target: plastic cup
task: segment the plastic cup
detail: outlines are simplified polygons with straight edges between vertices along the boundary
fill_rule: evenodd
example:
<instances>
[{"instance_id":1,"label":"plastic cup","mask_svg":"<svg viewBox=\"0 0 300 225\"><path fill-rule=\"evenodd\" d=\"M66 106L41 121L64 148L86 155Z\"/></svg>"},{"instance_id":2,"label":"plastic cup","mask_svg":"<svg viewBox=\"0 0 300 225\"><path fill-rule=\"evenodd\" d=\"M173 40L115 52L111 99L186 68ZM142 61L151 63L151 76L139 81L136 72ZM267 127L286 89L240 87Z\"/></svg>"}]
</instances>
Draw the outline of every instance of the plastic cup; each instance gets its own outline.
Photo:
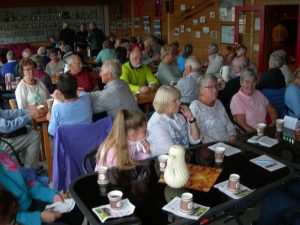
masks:
<instances>
[{"instance_id":1,"label":"plastic cup","mask_svg":"<svg viewBox=\"0 0 300 225\"><path fill-rule=\"evenodd\" d=\"M215 152L215 162L219 163L223 162L225 150L225 147L218 146L220 147L216 147Z\"/></svg>"},{"instance_id":2,"label":"plastic cup","mask_svg":"<svg viewBox=\"0 0 300 225\"><path fill-rule=\"evenodd\" d=\"M49 110L51 110L53 103L54 99L52 98L48 99L47 99L46 103L47 102L48 111Z\"/></svg>"},{"instance_id":3,"label":"plastic cup","mask_svg":"<svg viewBox=\"0 0 300 225\"><path fill-rule=\"evenodd\" d=\"M284 120L282 119L277 119L276 122L276 131L278 132L282 132L284 125Z\"/></svg>"},{"instance_id":4,"label":"plastic cup","mask_svg":"<svg viewBox=\"0 0 300 225\"><path fill-rule=\"evenodd\" d=\"M257 136L264 136L264 131L266 127L266 124L264 123L258 123L257 126Z\"/></svg>"},{"instance_id":5,"label":"plastic cup","mask_svg":"<svg viewBox=\"0 0 300 225\"><path fill-rule=\"evenodd\" d=\"M108 196L110 204L111 209L114 210L120 210L122 205L121 206L121 202L123 194L122 192L118 190L114 190L114 191L109 192L107 196Z\"/></svg>"}]
</instances>

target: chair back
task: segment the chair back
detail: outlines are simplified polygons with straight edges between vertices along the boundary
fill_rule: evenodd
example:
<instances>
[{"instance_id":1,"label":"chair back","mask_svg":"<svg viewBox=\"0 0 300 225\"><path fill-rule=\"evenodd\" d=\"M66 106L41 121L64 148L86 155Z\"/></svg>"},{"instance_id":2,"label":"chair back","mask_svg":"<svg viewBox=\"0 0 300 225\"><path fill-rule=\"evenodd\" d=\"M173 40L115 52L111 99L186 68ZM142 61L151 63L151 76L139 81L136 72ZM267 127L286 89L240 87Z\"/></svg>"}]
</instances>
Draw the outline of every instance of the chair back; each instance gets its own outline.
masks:
<instances>
[{"instance_id":1,"label":"chair back","mask_svg":"<svg viewBox=\"0 0 300 225\"><path fill-rule=\"evenodd\" d=\"M82 167L82 162L86 154L90 152L93 149L97 149L105 138L106 138L112 126L112 121L110 117L106 117L94 123L86 125L63 125L58 127L55 133L54 140L53 170L53 188L58 191L62 190L66 191L69 185L73 179L81 175L84 175L84 171Z\"/></svg>"},{"instance_id":2,"label":"chair back","mask_svg":"<svg viewBox=\"0 0 300 225\"><path fill-rule=\"evenodd\" d=\"M85 174L88 174L93 172L96 165L96 157L95 159L98 149L95 149L89 152L85 155L83 160L82 162L82 166Z\"/></svg>"},{"instance_id":3,"label":"chair back","mask_svg":"<svg viewBox=\"0 0 300 225\"><path fill-rule=\"evenodd\" d=\"M10 108L14 110L14 109L18 109L17 104L15 99L9 99L9 102Z\"/></svg>"},{"instance_id":4,"label":"chair back","mask_svg":"<svg viewBox=\"0 0 300 225\"><path fill-rule=\"evenodd\" d=\"M280 89L263 89L261 90L262 92L274 107L277 111L280 119L284 118L286 111L284 97L286 88L282 88Z\"/></svg>"}]
</instances>

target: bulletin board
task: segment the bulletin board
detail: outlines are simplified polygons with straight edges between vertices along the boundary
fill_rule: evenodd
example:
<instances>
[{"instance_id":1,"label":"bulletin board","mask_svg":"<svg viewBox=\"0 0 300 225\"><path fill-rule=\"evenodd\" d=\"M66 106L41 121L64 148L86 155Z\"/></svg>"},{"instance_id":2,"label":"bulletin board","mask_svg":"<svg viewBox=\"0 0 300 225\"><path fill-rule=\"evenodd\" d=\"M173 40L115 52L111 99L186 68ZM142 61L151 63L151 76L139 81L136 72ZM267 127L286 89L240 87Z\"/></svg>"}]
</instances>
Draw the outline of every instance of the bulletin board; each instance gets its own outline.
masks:
<instances>
[{"instance_id":1,"label":"bulletin board","mask_svg":"<svg viewBox=\"0 0 300 225\"><path fill-rule=\"evenodd\" d=\"M62 7L58 6L54 7L37 7L15 8L0 8L0 44L24 43L29 42L37 42L48 41L50 36L57 36L62 28L62 21L68 21L71 29L78 30L80 23L86 23L95 22L97 26L103 29L104 24L103 5L98 5L96 6L66 6Z\"/></svg>"}]
</instances>

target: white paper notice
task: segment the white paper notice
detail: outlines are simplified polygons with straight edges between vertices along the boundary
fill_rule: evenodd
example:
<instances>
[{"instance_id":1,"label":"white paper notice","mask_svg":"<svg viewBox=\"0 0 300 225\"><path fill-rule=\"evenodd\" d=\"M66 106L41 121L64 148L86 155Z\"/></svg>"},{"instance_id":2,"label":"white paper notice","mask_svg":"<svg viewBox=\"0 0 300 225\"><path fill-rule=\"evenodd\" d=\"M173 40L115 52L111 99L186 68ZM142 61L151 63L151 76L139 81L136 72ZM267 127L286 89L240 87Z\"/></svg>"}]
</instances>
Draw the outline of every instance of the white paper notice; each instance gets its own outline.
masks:
<instances>
[{"instance_id":1,"label":"white paper notice","mask_svg":"<svg viewBox=\"0 0 300 225\"><path fill-rule=\"evenodd\" d=\"M251 162L271 172L279 169L285 167L285 165L281 163L266 155L262 155L258 157L250 160L250 162Z\"/></svg>"},{"instance_id":2,"label":"white paper notice","mask_svg":"<svg viewBox=\"0 0 300 225\"><path fill-rule=\"evenodd\" d=\"M215 151L215 148L218 147L225 147L225 151L224 155L226 156L230 156L241 152L241 150L237 148L233 147L222 142L219 142L215 144L208 147L210 149L214 151Z\"/></svg>"},{"instance_id":3,"label":"white paper notice","mask_svg":"<svg viewBox=\"0 0 300 225\"><path fill-rule=\"evenodd\" d=\"M297 125L298 119L288 116L285 116L284 119L284 127L289 128L287 129L295 130Z\"/></svg>"},{"instance_id":4,"label":"white paper notice","mask_svg":"<svg viewBox=\"0 0 300 225\"><path fill-rule=\"evenodd\" d=\"M176 196L175 198L162 208L164 210L174 214L181 217L189 219L196 220L198 219L205 214L210 207L205 206L197 204L198 203L193 203L193 210L194 210L191 214L187 214L180 211L180 208L181 198L180 198Z\"/></svg>"},{"instance_id":5,"label":"white paper notice","mask_svg":"<svg viewBox=\"0 0 300 225\"><path fill-rule=\"evenodd\" d=\"M234 199L239 199L253 192L253 190L241 184L240 185L240 191L236 193L232 192L228 190L227 191L228 184L228 180L227 180L225 181L224 181L215 185L214 186L214 187L219 189L222 192L230 197Z\"/></svg>"},{"instance_id":6,"label":"white paper notice","mask_svg":"<svg viewBox=\"0 0 300 225\"><path fill-rule=\"evenodd\" d=\"M50 205L47 205L45 209L47 212L47 210L57 212L64 213L69 212L73 209L75 205L75 201L72 199L65 199L64 203L60 202L57 202Z\"/></svg>"}]
</instances>

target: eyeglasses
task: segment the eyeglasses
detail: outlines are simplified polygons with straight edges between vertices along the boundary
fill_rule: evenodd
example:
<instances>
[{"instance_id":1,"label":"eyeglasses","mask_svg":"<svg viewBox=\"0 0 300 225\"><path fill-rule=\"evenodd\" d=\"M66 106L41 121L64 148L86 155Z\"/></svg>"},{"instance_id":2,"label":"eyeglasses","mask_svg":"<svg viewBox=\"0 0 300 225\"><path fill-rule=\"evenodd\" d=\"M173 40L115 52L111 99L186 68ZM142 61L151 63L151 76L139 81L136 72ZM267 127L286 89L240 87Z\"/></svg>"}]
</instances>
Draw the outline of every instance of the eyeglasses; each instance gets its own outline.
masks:
<instances>
[{"instance_id":1,"label":"eyeglasses","mask_svg":"<svg viewBox=\"0 0 300 225\"><path fill-rule=\"evenodd\" d=\"M212 85L208 86L204 86L204 88L206 88L210 90L214 89L218 90L219 88L219 86L217 85Z\"/></svg>"}]
</instances>

